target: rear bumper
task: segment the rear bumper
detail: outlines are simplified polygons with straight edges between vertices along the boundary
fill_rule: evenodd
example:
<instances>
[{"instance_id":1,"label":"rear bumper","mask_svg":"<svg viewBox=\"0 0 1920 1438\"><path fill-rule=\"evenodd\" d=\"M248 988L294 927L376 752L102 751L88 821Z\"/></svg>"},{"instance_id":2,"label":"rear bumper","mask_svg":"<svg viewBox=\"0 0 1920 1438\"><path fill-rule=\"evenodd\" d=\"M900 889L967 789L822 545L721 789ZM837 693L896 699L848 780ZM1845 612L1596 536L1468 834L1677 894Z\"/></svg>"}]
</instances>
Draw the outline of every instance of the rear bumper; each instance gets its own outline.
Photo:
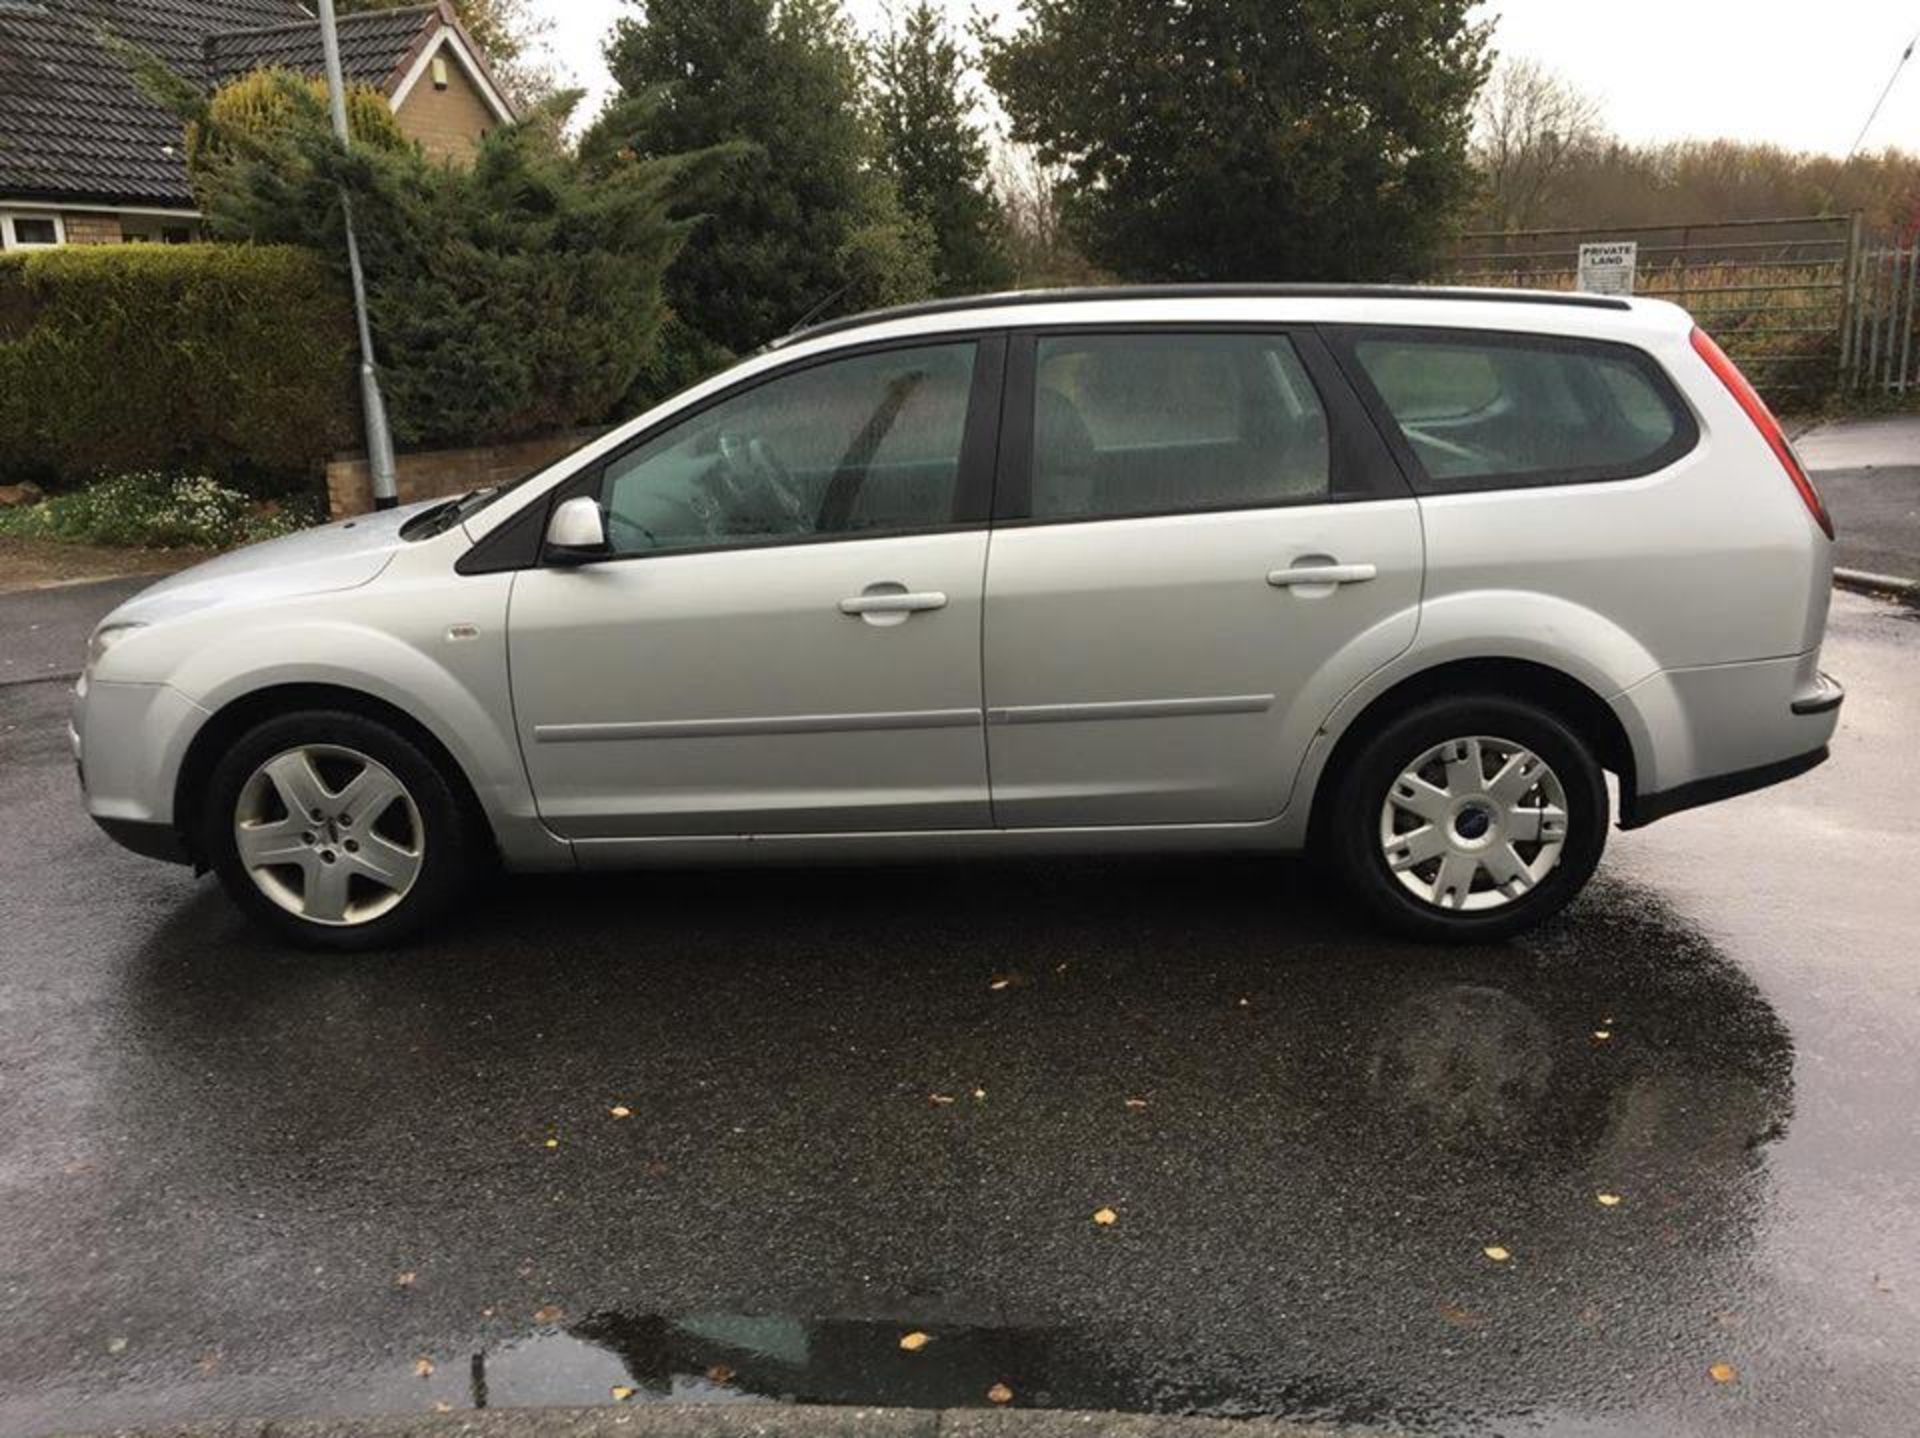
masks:
<instances>
[{"instance_id":1,"label":"rear bumper","mask_svg":"<svg viewBox=\"0 0 1920 1438\"><path fill-rule=\"evenodd\" d=\"M1658 793L1622 796L1620 829L1630 830L1644 827L1679 812L1729 799L1791 780L1826 762L1831 752L1824 744L1816 750L1776 762L1698 780Z\"/></svg>"},{"instance_id":2,"label":"rear bumper","mask_svg":"<svg viewBox=\"0 0 1920 1438\"><path fill-rule=\"evenodd\" d=\"M1818 668L1818 651L1792 659L1663 672L1621 696L1615 707L1635 741L1636 783L1621 792L1620 827L1637 829L1678 812L1741 795L1797 777L1825 761L1845 697L1844 687Z\"/></svg>"}]
</instances>

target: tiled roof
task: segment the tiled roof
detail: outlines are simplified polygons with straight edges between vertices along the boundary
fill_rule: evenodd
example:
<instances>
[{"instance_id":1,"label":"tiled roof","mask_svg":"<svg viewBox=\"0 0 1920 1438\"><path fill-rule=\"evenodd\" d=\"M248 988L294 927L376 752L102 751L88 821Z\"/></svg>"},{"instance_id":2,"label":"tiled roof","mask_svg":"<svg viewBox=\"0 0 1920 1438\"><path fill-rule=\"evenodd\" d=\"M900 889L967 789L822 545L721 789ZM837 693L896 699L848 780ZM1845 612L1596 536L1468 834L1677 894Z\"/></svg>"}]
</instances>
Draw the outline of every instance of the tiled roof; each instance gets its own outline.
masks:
<instances>
[{"instance_id":1,"label":"tiled roof","mask_svg":"<svg viewBox=\"0 0 1920 1438\"><path fill-rule=\"evenodd\" d=\"M177 118L151 101L98 37L103 29L153 52L181 76L212 85L260 65L275 64L317 73L322 65L317 24L297 0L0 0L0 198L188 207L194 203L184 165L182 128ZM351 79L386 88L443 15L438 6L357 13L339 21L344 65Z\"/></svg>"},{"instance_id":2,"label":"tiled roof","mask_svg":"<svg viewBox=\"0 0 1920 1438\"><path fill-rule=\"evenodd\" d=\"M437 24L440 18L437 6L426 5L408 8L359 12L341 17L338 26L343 69L349 82L383 88L396 79L415 54L431 22ZM208 81L215 85L254 69L276 66L318 73L324 64L318 27L310 22L259 29L239 30L208 36L204 47Z\"/></svg>"}]
</instances>

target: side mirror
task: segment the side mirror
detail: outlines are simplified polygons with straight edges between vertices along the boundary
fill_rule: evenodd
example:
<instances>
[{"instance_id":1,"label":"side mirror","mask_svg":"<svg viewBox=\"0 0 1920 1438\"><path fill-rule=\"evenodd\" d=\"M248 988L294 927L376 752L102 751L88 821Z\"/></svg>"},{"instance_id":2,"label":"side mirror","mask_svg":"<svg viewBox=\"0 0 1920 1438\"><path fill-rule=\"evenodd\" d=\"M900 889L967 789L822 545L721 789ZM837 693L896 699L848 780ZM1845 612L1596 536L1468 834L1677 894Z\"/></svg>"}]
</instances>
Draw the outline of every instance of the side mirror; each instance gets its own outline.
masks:
<instances>
[{"instance_id":1,"label":"side mirror","mask_svg":"<svg viewBox=\"0 0 1920 1438\"><path fill-rule=\"evenodd\" d=\"M558 505L550 517L545 536L544 556L548 562L558 565L580 565L605 557L611 552L599 503L590 496L579 496L565 501Z\"/></svg>"}]
</instances>

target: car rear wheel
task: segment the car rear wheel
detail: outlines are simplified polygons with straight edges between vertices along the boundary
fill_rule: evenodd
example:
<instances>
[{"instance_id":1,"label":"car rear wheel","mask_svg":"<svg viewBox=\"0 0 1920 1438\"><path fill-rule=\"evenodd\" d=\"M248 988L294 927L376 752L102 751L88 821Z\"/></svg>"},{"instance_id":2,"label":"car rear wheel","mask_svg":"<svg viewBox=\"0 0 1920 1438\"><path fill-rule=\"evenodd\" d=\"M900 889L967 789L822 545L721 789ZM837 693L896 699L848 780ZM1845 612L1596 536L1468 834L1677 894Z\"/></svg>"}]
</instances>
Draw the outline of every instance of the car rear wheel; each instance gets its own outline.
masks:
<instances>
[{"instance_id":1,"label":"car rear wheel","mask_svg":"<svg viewBox=\"0 0 1920 1438\"><path fill-rule=\"evenodd\" d=\"M275 933L305 947L352 951L385 947L412 936L454 902L475 851L474 828L446 774L414 741L386 724L349 712L305 712L269 719L241 737L214 769L202 829L202 845L227 891L244 910Z\"/></svg>"},{"instance_id":2,"label":"car rear wheel","mask_svg":"<svg viewBox=\"0 0 1920 1438\"><path fill-rule=\"evenodd\" d=\"M1604 849L1610 810L1602 769L1584 742L1551 712L1525 701L1490 696L1438 699L1394 720L1365 743L1339 779L1327 828L1334 859L1349 888L1375 917L1398 932L1422 939L1495 941L1521 931L1559 911L1586 885Z\"/></svg>"}]
</instances>

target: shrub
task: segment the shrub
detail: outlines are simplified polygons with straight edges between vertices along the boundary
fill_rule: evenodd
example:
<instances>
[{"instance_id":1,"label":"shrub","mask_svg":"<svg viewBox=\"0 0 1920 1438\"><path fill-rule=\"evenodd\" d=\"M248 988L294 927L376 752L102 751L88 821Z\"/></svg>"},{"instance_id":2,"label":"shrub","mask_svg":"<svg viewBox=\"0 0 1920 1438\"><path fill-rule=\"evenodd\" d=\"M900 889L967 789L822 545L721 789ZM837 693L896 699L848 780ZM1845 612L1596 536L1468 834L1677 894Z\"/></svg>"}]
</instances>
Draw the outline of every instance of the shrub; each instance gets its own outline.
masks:
<instances>
[{"instance_id":1,"label":"shrub","mask_svg":"<svg viewBox=\"0 0 1920 1438\"><path fill-rule=\"evenodd\" d=\"M0 510L0 535L76 543L157 548L227 548L291 533L319 520L317 502L310 499L266 506L203 475L173 476L158 472L144 471L115 476L70 493L57 495L31 507Z\"/></svg>"},{"instance_id":2,"label":"shrub","mask_svg":"<svg viewBox=\"0 0 1920 1438\"><path fill-rule=\"evenodd\" d=\"M582 159L558 141L565 101L487 135L470 168L437 163L416 150L337 145L322 103L297 79L270 76L286 121L272 132L221 131L221 160L195 174L211 231L224 240L300 244L338 270L345 267L339 189L348 189L367 273L371 321L395 438L407 447L494 442L599 422L613 413L653 355L663 320L662 279L692 225L669 214L684 184L724 151L642 160L628 154Z\"/></svg>"},{"instance_id":3,"label":"shrub","mask_svg":"<svg viewBox=\"0 0 1920 1438\"><path fill-rule=\"evenodd\" d=\"M309 478L319 461L357 436L351 312L340 284L317 257L299 250L241 246L128 246L67 249L0 257L0 475L57 477L154 469L206 473L259 493L279 492Z\"/></svg>"},{"instance_id":4,"label":"shrub","mask_svg":"<svg viewBox=\"0 0 1920 1438\"><path fill-rule=\"evenodd\" d=\"M190 121L187 127L187 160L190 171L199 174L218 164L231 149L231 135L270 135L289 121L293 109L289 97L294 87L304 87L318 104L326 104L327 88L324 78L303 78L282 69L270 68L250 72L225 84L207 102L202 118ZM354 84L347 89L349 128L356 142L389 151L404 149L409 143L395 119L387 99L376 88Z\"/></svg>"}]
</instances>

